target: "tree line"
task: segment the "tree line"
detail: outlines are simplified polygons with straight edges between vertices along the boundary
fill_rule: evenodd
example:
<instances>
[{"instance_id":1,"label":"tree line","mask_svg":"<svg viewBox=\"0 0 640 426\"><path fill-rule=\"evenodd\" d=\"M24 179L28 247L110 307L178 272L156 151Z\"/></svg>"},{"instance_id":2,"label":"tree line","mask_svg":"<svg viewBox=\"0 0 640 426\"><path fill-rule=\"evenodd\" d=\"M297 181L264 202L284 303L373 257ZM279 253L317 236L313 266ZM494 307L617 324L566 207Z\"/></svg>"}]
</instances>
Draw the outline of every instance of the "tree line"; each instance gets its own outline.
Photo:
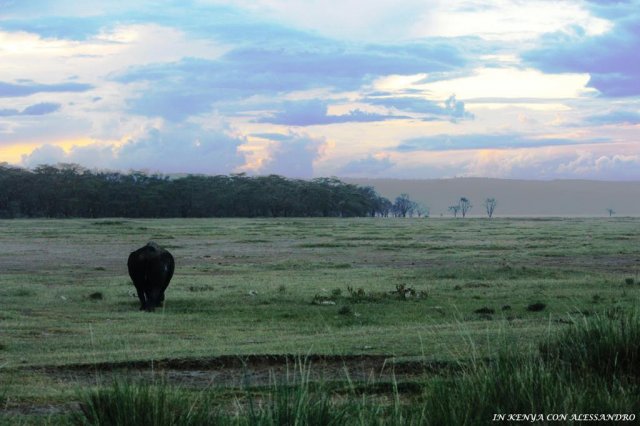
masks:
<instances>
[{"instance_id":1,"label":"tree line","mask_svg":"<svg viewBox=\"0 0 640 426\"><path fill-rule=\"evenodd\" d=\"M87 170L75 164L43 165L31 170L15 167L0 162L0 218L40 217L57 218L82 217L90 218L113 217L344 217L397 215L396 205L377 193L372 187L347 184L335 178L318 178L310 180L290 179L278 175L260 176L249 176L242 174L208 176L194 175L179 178L139 172L124 173Z\"/></svg>"}]
</instances>

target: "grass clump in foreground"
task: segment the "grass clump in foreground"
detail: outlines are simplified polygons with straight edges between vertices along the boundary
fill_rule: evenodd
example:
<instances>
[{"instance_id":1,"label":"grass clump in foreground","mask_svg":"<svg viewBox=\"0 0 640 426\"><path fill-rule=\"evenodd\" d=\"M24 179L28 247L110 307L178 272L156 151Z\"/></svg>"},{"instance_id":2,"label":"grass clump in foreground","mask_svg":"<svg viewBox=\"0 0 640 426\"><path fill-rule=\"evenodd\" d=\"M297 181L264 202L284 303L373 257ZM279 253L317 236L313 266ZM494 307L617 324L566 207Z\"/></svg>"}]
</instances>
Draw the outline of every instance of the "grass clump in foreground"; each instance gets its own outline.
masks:
<instances>
[{"instance_id":1,"label":"grass clump in foreground","mask_svg":"<svg viewBox=\"0 0 640 426\"><path fill-rule=\"evenodd\" d=\"M199 393L196 397L179 388L169 386L164 382L158 383L145 383L115 382L110 388L93 391L84 395L80 404L82 410L74 414L73 423L79 425L151 425L155 426L166 425L184 426L196 425L343 425L347 420L347 405L338 406L332 401L333 393L322 385L314 384L309 378L310 369L308 364L303 361L296 365L294 372L279 380L272 378L272 385L264 389L250 389L231 400L215 397L223 394L213 391Z\"/></svg>"},{"instance_id":2,"label":"grass clump in foreground","mask_svg":"<svg viewBox=\"0 0 640 426\"><path fill-rule=\"evenodd\" d=\"M341 386L314 383L309 379L310 365L304 361L295 366L295 372L265 389L249 389L233 401L215 400L216 391L204 391L196 397L166 385L115 383L110 389L93 391L85 395L81 403L82 411L75 416L75 423L83 425L191 425L195 424L238 425L341 425L345 424L376 425L473 425L490 423L497 413L523 413L535 416L556 413L568 415L560 424L574 423L570 416L589 413L599 420L621 421L611 415L622 414L634 415L640 411L640 400L636 397L640 392L640 315L636 312L615 318L600 316L575 319L568 329L547 338L534 354L522 355L504 346L496 358L490 361L475 361L463 366L462 371L453 375L427 378L416 395L401 395L397 382L391 384L391 394L381 396L375 387Z\"/></svg>"},{"instance_id":3,"label":"grass clump in foreground","mask_svg":"<svg viewBox=\"0 0 640 426\"><path fill-rule=\"evenodd\" d=\"M562 335L562 339L546 341L540 347L540 353L547 363L555 364L558 369L567 370L579 375L583 374L597 375L614 380L640 383L640 313L636 312L632 314L597 315L589 318L582 317L573 321L572 327Z\"/></svg>"},{"instance_id":4,"label":"grass clump in foreground","mask_svg":"<svg viewBox=\"0 0 640 426\"><path fill-rule=\"evenodd\" d=\"M165 384L139 384L115 381L110 388L96 390L86 395L81 403L81 412L73 414L73 423L81 425L194 425L215 424L215 417L217 413L215 406L211 406L191 397L180 389L170 387Z\"/></svg>"},{"instance_id":5,"label":"grass clump in foreground","mask_svg":"<svg viewBox=\"0 0 640 426\"><path fill-rule=\"evenodd\" d=\"M450 424L471 425L489 423L497 413L521 413L539 415L554 413L563 413L568 415L564 423L573 423L570 415L589 413L599 416L613 414L634 414L640 412L640 401L637 396L640 392L640 313L634 312L613 319L606 316L582 317L573 320L569 328L546 339L535 353L527 355L512 353L505 346L495 360L486 363L476 362L464 368L462 374L456 377L432 381L429 387L424 409L428 418L427 424ZM598 420L615 421L615 418L597 417Z\"/></svg>"}]
</instances>

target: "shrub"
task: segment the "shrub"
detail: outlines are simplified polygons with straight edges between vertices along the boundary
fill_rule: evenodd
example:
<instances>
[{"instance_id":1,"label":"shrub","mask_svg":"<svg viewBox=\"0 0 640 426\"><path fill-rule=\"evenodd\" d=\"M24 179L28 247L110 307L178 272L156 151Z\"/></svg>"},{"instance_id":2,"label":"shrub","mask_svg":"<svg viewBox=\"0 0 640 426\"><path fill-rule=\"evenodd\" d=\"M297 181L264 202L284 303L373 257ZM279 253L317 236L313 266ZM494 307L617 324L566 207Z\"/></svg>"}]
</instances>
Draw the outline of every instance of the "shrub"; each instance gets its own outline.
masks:
<instances>
[{"instance_id":1,"label":"shrub","mask_svg":"<svg viewBox=\"0 0 640 426\"><path fill-rule=\"evenodd\" d=\"M353 309L348 305L344 305L346 306L342 306L338 311L338 314L346 316L351 316L353 313Z\"/></svg>"},{"instance_id":2,"label":"shrub","mask_svg":"<svg viewBox=\"0 0 640 426\"><path fill-rule=\"evenodd\" d=\"M365 298L366 294L363 288L360 288L354 289L348 285L347 289L351 298L351 299L356 301L361 300Z\"/></svg>"},{"instance_id":3,"label":"shrub","mask_svg":"<svg viewBox=\"0 0 640 426\"><path fill-rule=\"evenodd\" d=\"M92 300L101 300L104 298L102 293L100 292L94 292L89 295L89 298Z\"/></svg>"},{"instance_id":4,"label":"shrub","mask_svg":"<svg viewBox=\"0 0 640 426\"><path fill-rule=\"evenodd\" d=\"M546 304L538 302L538 303L531 304L527 306L527 311L536 312L544 310L546 308Z\"/></svg>"}]
</instances>

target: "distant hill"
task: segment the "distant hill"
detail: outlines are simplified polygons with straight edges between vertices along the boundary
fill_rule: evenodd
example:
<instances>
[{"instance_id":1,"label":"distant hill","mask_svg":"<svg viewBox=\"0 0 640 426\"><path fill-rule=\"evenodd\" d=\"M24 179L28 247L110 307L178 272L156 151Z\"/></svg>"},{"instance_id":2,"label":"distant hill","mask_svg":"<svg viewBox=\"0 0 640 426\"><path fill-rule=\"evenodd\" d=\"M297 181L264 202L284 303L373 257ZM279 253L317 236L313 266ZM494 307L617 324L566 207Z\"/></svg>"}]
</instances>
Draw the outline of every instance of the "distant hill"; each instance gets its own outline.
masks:
<instances>
[{"instance_id":1,"label":"distant hill","mask_svg":"<svg viewBox=\"0 0 640 426\"><path fill-rule=\"evenodd\" d=\"M345 182L371 186L379 193L392 201L402 193L408 193L413 200L428 206L432 217L449 216L448 207L454 204L462 197L470 199L473 205L470 216L487 216L483 204L485 198L494 197L498 204L493 216L608 216L607 209L611 208L616 212L615 216L640 216L640 182L622 182L575 180L536 181L484 178L463 178L423 180L347 178L342 178Z\"/></svg>"}]
</instances>

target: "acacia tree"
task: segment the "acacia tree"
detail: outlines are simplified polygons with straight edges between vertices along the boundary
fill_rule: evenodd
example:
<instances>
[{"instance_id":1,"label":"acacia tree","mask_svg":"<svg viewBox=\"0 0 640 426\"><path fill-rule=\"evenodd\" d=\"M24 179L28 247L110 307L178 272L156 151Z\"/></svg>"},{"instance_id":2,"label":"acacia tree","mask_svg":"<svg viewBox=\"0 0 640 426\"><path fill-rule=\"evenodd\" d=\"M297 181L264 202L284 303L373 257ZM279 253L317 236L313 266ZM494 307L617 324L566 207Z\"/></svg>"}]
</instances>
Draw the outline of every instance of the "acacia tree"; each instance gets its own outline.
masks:
<instances>
[{"instance_id":1,"label":"acacia tree","mask_svg":"<svg viewBox=\"0 0 640 426\"><path fill-rule=\"evenodd\" d=\"M484 203L485 208L488 216L490 218L492 218L497 202L494 198L487 198Z\"/></svg>"},{"instance_id":2,"label":"acacia tree","mask_svg":"<svg viewBox=\"0 0 640 426\"><path fill-rule=\"evenodd\" d=\"M464 218L468 212L473 206L472 205L468 199L464 197L461 197L459 202L460 212L462 213L462 217Z\"/></svg>"},{"instance_id":3,"label":"acacia tree","mask_svg":"<svg viewBox=\"0 0 640 426\"><path fill-rule=\"evenodd\" d=\"M460 205L452 205L454 206L449 206L448 209L450 211L453 213L455 218L457 218L457 214L459 213L460 209Z\"/></svg>"},{"instance_id":4,"label":"acacia tree","mask_svg":"<svg viewBox=\"0 0 640 426\"><path fill-rule=\"evenodd\" d=\"M616 213L612 208L607 208L606 210L608 213L610 218L611 217Z\"/></svg>"},{"instance_id":5,"label":"acacia tree","mask_svg":"<svg viewBox=\"0 0 640 426\"><path fill-rule=\"evenodd\" d=\"M401 217L406 217L412 215L416 209L417 203L411 200L408 194L404 193L397 197L393 206L393 210L396 216Z\"/></svg>"},{"instance_id":6,"label":"acacia tree","mask_svg":"<svg viewBox=\"0 0 640 426\"><path fill-rule=\"evenodd\" d=\"M416 203L415 212L416 213L418 217L423 217L428 218L430 214L430 210L429 207L423 205L418 203Z\"/></svg>"}]
</instances>

